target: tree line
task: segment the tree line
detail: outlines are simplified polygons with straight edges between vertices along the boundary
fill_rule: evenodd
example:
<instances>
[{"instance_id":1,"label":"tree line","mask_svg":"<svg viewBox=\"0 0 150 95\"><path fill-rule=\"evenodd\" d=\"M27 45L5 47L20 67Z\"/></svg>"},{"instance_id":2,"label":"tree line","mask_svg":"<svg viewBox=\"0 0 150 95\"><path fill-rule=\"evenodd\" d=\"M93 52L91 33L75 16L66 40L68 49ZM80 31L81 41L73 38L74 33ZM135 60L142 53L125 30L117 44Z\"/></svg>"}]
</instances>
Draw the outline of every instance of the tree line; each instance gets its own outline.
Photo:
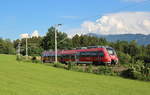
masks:
<instances>
[{"instance_id":1,"label":"tree line","mask_svg":"<svg viewBox=\"0 0 150 95\"><path fill-rule=\"evenodd\" d=\"M109 46L113 47L116 51L119 57L120 61L120 63L124 64L125 63L130 63L134 61L140 60L146 62L146 63L150 63L150 45L145 46L139 45L134 40L130 42L125 41L109 42L104 38L98 38L93 36L85 35L79 35L77 34L71 38L69 38L67 34L59 31L53 27L49 27L48 31L45 36L41 37L36 37L28 38L28 52L29 56L40 56L43 51L45 51L54 50L55 42L54 38L55 36L55 30L57 33L58 49L61 50L66 50L75 48L79 47L94 46L101 45L105 46ZM25 39L23 39L19 40L19 39L12 41L8 39L4 40L5 39L0 39L0 54L14 54L18 53L16 52L20 42L20 51L22 55L25 55L25 47L26 43Z\"/></svg>"}]
</instances>

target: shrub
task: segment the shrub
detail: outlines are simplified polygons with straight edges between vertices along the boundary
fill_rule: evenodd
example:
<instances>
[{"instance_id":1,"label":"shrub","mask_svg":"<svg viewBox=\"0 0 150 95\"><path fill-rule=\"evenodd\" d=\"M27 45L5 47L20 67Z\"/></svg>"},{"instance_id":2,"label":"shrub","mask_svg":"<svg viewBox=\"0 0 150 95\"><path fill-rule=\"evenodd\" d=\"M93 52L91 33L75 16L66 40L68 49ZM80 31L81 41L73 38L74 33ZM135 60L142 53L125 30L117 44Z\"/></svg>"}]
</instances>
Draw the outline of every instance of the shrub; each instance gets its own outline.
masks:
<instances>
[{"instance_id":1,"label":"shrub","mask_svg":"<svg viewBox=\"0 0 150 95\"><path fill-rule=\"evenodd\" d=\"M136 61L135 63L130 65L129 67L130 68L126 70L121 73L122 76L125 77L134 79L145 80L147 81L150 80L150 68L147 64L142 61Z\"/></svg>"},{"instance_id":2,"label":"shrub","mask_svg":"<svg viewBox=\"0 0 150 95\"><path fill-rule=\"evenodd\" d=\"M73 70L74 69L75 71L76 67L75 66L76 64L72 62L68 62L68 64L66 65L68 65L67 69L69 70Z\"/></svg>"},{"instance_id":3,"label":"shrub","mask_svg":"<svg viewBox=\"0 0 150 95\"><path fill-rule=\"evenodd\" d=\"M119 60L119 61L121 64L125 64L130 63L131 59L131 56L128 54L126 54L122 52L118 52Z\"/></svg>"},{"instance_id":4,"label":"shrub","mask_svg":"<svg viewBox=\"0 0 150 95\"><path fill-rule=\"evenodd\" d=\"M32 60L32 63L37 63L37 61L36 56L33 56L31 60Z\"/></svg>"},{"instance_id":5,"label":"shrub","mask_svg":"<svg viewBox=\"0 0 150 95\"><path fill-rule=\"evenodd\" d=\"M34 63L43 63L39 60L34 60L33 64Z\"/></svg>"},{"instance_id":6,"label":"shrub","mask_svg":"<svg viewBox=\"0 0 150 95\"><path fill-rule=\"evenodd\" d=\"M76 66L74 70L80 72L85 72L84 68L78 67Z\"/></svg>"},{"instance_id":7,"label":"shrub","mask_svg":"<svg viewBox=\"0 0 150 95\"><path fill-rule=\"evenodd\" d=\"M65 68L65 65L61 63L57 62L56 64L56 61L53 65L54 67L61 68Z\"/></svg>"},{"instance_id":8,"label":"shrub","mask_svg":"<svg viewBox=\"0 0 150 95\"><path fill-rule=\"evenodd\" d=\"M41 60L39 60L36 56L32 56L30 59L32 60L32 63L42 63Z\"/></svg>"},{"instance_id":9,"label":"shrub","mask_svg":"<svg viewBox=\"0 0 150 95\"><path fill-rule=\"evenodd\" d=\"M30 59L26 59L26 57L21 55L17 55L16 58L17 61L22 61L26 62L30 61L31 63L31 60Z\"/></svg>"},{"instance_id":10,"label":"shrub","mask_svg":"<svg viewBox=\"0 0 150 95\"><path fill-rule=\"evenodd\" d=\"M125 70L121 72L121 76L128 78L133 78L133 72L132 74L133 70L134 69L129 69Z\"/></svg>"},{"instance_id":11,"label":"shrub","mask_svg":"<svg viewBox=\"0 0 150 95\"><path fill-rule=\"evenodd\" d=\"M22 60L22 56L18 55L17 54L16 59L17 61L21 61Z\"/></svg>"},{"instance_id":12,"label":"shrub","mask_svg":"<svg viewBox=\"0 0 150 95\"><path fill-rule=\"evenodd\" d=\"M95 73L99 74L110 75L114 75L114 73L110 67L106 66L99 66L96 72Z\"/></svg>"},{"instance_id":13,"label":"shrub","mask_svg":"<svg viewBox=\"0 0 150 95\"><path fill-rule=\"evenodd\" d=\"M91 73L93 73L93 68L92 64L89 64L86 70L86 72Z\"/></svg>"}]
</instances>

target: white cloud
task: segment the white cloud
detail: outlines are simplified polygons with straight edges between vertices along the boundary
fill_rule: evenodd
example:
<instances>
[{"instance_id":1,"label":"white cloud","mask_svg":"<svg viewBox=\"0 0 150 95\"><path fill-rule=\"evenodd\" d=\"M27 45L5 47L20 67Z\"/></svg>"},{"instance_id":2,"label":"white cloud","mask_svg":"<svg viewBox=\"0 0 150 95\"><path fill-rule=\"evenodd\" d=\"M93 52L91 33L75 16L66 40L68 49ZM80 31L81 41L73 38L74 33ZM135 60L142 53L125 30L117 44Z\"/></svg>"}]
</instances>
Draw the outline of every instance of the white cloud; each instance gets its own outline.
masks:
<instances>
[{"instance_id":1,"label":"white cloud","mask_svg":"<svg viewBox=\"0 0 150 95\"><path fill-rule=\"evenodd\" d=\"M83 27L81 28L87 29L88 32L97 31L98 27L99 28L96 23L95 23L91 21L85 21L81 26Z\"/></svg>"},{"instance_id":2,"label":"white cloud","mask_svg":"<svg viewBox=\"0 0 150 95\"><path fill-rule=\"evenodd\" d=\"M146 34L144 35L150 34L150 12L120 12L122 13L118 13L108 14L104 16L103 16L95 21L96 22L89 21L85 21L81 24L81 28L68 30L70 32L68 33L72 35L79 34L85 34L90 32L94 33L105 34L103 35L114 34Z\"/></svg>"},{"instance_id":3,"label":"white cloud","mask_svg":"<svg viewBox=\"0 0 150 95\"><path fill-rule=\"evenodd\" d=\"M31 37L39 37L39 34L37 30L34 30L32 34L31 33Z\"/></svg>"},{"instance_id":4,"label":"white cloud","mask_svg":"<svg viewBox=\"0 0 150 95\"><path fill-rule=\"evenodd\" d=\"M144 20L143 23L144 26L148 28L150 27L150 20Z\"/></svg>"},{"instance_id":5,"label":"white cloud","mask_svg":"<svg viewBox=\"0 0 150 95\"><path fill-rule=\"evenodd\" d=\"M32 34L31 35L27 33L21 34L20 37L23 38L24 38L37 37L39 37L40 36L37 30L34 30Z\"/></svg>"},{"instance_id":6,"label":"white cloud","mask_svg":"<svg viewBox=\"0 0 150 95\"><path fill-rule=\"evenodd\" d=\"M86 32L85 31L85 30L81 28L74 28L76 29L72 29L66 30L66 34L67 33L69 38L71 38L75 35L78 34L79 35L88 33Z\"/></svg>"}]
</instances>

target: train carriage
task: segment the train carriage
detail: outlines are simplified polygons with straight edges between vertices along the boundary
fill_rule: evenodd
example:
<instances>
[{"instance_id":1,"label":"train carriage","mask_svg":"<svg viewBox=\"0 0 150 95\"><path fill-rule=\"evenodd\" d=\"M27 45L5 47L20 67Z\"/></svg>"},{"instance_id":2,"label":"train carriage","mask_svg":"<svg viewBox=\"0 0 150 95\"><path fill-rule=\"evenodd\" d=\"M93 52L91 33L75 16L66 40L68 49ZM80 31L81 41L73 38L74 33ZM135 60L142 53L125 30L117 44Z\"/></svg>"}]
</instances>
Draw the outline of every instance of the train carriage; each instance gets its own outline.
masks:
<instances>
[{"instance_id":1,"label":"train carriage","mask_svg":"<svg viewBox=\"0 0 150 95\"><path fill-rule=\"evenodd\" d=\"M98 65L103 64L107 65L105 64L118 64L118 58L115 51L112 47L104 46L92 46L85 48L86 47L82 48L78 48L74 50L65 50L59 51L57 52L58 56L58 61L62 63L66 64L71 61L72 62L74 62L78 64L93 64ZM42 61L45 62L54 62L55 60L55 52L53 51L51 52L43 52L42 55Z\"/></svg>"}]
</instances>

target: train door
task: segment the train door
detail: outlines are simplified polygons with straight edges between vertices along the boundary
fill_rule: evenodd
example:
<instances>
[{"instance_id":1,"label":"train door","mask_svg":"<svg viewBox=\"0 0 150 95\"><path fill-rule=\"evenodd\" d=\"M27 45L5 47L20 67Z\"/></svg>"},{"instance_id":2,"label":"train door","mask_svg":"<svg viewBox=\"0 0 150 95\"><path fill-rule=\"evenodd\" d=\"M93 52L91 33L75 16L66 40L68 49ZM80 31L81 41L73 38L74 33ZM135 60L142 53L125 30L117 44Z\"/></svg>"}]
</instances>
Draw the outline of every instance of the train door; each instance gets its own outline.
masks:
<instances>
[{"instance_id":1,"label":"train door","mask_svg":"<svg viewBox=\"0 0 150 95\"><path fill-rule=\"evenodd\" d=\"M102 60L104 56L104 52L103 51L99 51L98 55L99 63L99 64L103 64L103 60Z\"/></svg>"},{"instance_id":2,"label":"train door","mask_svg":"<svg viewBox=\"0 0 150 95\"><path fill-rule=\"evenodd\" d=\"M75 63L78 64L79 62L79 61L80 55L79 57L80 53L78 52L76 52L75 55Z\"/></svg>"}]
</instances>

